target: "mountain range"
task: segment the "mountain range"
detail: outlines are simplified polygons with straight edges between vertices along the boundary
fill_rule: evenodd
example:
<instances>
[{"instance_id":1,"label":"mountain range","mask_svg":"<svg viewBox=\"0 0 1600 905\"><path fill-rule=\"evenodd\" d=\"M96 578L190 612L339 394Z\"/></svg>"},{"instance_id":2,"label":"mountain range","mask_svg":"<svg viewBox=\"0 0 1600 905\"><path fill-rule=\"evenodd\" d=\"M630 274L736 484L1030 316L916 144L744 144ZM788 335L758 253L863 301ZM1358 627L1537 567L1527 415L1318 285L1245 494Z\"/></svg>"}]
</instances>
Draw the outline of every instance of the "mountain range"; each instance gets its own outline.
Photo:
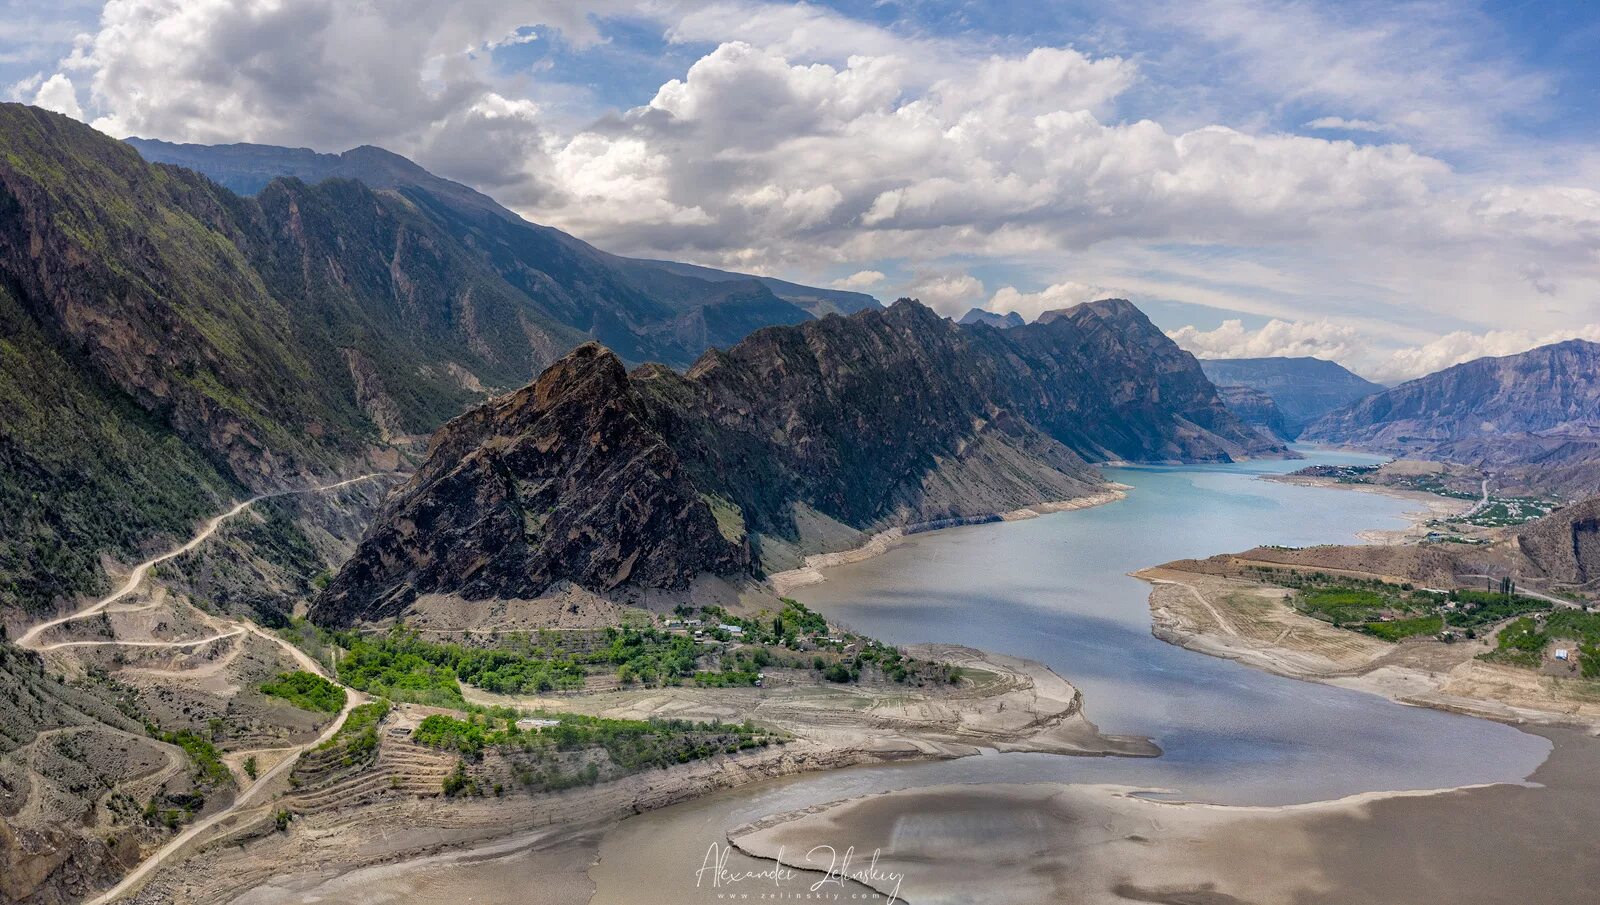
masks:
<instances>
[{"instance_id":1,"label":"mountain range","mask_svg":"<svg viewBox=\"0 0 1600 905\"><path fill-rule=\"evenodd\" d=\"M1539 347L1516 355L1477 359L1400 385L1330 413L1308 426L1301 435L1306 440L1363 447L1401 455L1465 463L1492 471L1501 489L1580 498L1600 491L1600 344L1579 339Z\"/></svg>"},{"instance_id":2,"label":"mountain range","mask_svg":"<svg viewBox=\"0 0 1600 905\"><path fill-rule=\"evenodd\" d=\"M434 439L428 460L389 502L360 546L311 611L316 620L337 625L402 616L419 596L442 593L470 600L535 598L564 583L601 593L627 589L683 590L702 575L750 577L799 565L804 555L858 545L876 531L953 523L1085 496L1107 488L1088 461L1218 461L1288 452L1229 413L1197 364L1126 300L1107 300L1047 314L1036 323L1003 331L954 324L911 299L887 309L760 330L729 349L709 351L684 374L656 364L626 372L616 354L591 343L553 365L534 384L452 420Z\"/></svg>"},{"instance_id":3,"label":"mountain range","mask_svg":"<svg viewBox=\"0 0 1600 905\"><path fill-rule=\"evenodd\" d=\"M1274 357L1245 359L1202 359L1200 363L1207 376L1224 391L1232 406L1249 422L1269 429L1281 436L1294 438L1309 424L1324 415L1358 400L1383 391L1383 386L1364 379L1334 362L1310 357ZM1253 391L1233 390L1235 386Z\"/></svg>"},{"instance_id":4,"label":"mountain range","mask_svg":"<svg viewBox=\"0 0 1600 905\"><path fill-rule=\"evenodd\" d=\"M1600 420L1600 344L1573 339L1509 356L1476 359L1405 383L1322 417L1304 431L1308 439L1363 445L1402 453L1487 439L1499 440L1527 435L1590 435Z\"/></svg>"},{"instance_id":5,"label":"mountain range","mask_svg":"<svg viewBox=\"0 0 1600 905\"><path fill-rule=\"evenodd\" d=\"M139 143L144 152L209 168L255 194L242 196L192 169L148 162L132 147L67 117L18 104L0 104L0 404L0 517L9 528L0 539L0 598L29 613L102 585L100 557L126 559L186 531L227 499L308 482L314 477L400 468L421 437L490 394L520 386L570 349L598 337L630 362L657 360L683 367L712 345L729 345L758 327L809 320L817 312L879 307L873 298L677 264L612 256L556 230L525 222L484 196L374 147L334 156L255 146L200 147Z\"/></svg>"}]
</instances>

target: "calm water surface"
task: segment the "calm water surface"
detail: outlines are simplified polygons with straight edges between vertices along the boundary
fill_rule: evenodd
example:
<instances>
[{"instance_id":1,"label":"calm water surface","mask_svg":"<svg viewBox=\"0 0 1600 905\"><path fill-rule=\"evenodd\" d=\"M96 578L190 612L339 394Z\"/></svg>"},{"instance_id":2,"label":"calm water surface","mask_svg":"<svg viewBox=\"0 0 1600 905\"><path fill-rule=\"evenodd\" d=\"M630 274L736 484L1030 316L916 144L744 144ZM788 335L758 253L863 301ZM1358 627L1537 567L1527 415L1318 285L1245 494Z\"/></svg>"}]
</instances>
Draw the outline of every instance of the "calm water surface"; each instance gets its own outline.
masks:
<instances>
[{"instance_id":1,"label":"calm water surface","mask_svg":"<svg viewBox=\"0 0 1600 905\"><path fill-rule=\"evenodd\" d=\"M770 814L872 792L956 782L1108 782L1170 790L1183 798L1234 804L1279 804L1326 799L1365 791L1437 788L1472 783L1516 781L1529 775L1550 750L1547 741L1495 723L1394 704L1373 695L1287 679L1166 644L1150 635L1149 586L1126 573L1173 559L1239 551L1255 545L1355 542L1360 530L1403 527L1402 513L1416 505L1375 494L1265 482L1257 477L1303 467L1305 461L1106 469L1107 477L1134 486L1126 501L1019 522L953 529L915 537L886 555L829 571L829 580L795 593L806 604L862 632L896 643L955 642L1043 661L1084 691L1086 715L1106 732L1150 736L1166 753L1157 759L1083 758L1020 754L993 755L946 762L836 771L725 793L628 820L609 836L592 876L599 886L594 903L715 901L710 890L695 888L694 874L708 847L732 827ZM1303 450L1311 463L1379 461L1350 454ZM736 858L748 870L762 862Z\"/></svg>"}]
</instances>

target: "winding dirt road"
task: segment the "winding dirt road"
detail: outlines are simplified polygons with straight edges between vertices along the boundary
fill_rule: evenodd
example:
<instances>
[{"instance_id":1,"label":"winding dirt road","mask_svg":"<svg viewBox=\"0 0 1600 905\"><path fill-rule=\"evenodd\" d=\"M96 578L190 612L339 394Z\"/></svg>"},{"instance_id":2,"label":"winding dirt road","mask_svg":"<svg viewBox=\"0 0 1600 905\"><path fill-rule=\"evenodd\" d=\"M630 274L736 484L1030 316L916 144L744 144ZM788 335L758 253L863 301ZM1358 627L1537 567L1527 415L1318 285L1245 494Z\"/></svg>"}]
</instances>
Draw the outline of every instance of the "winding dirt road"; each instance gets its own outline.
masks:
<instances>
[{"instance_id":1,"label":"winding dirt road","mask_svg":"<svg viewBox=\"0 0 1600 905\"><path fill-rule=\"evenodd\" d=\"M137 565L115 592L70 615L39 623L20 637L16 644L34 650L52 650L66 647L113 645L178 648L189 647L250 633L279 645L304 669L340 684L324 667L293 644L246 621L216 616L230 629L210 637L191 641L70 641L40 646L35 643L40 634L52 627L98 614L111 604L136 590L154 566L195 549L228 520L262 499L297 494L330 491L392 473L377 472L321 486L261 494L240 503L208 521L202 530L184 544ZM369 700L364 694L342 685L346 692L345 706L318 736L306 744L289 749L290 753L246 788L224 809L190 826L133 869L115 887L88 901L87 905L104 905L138 889L152 872L183 851L190 842L263 797L273 781L291 769L300 754L336 736L352 709Z\"/></svg>"},{"instance_id":2,"label":"winding dirt road","mask_svg":"<svg viewBox=\"0 0 1600 905\"><path fill-rule=\"evenodd\" d=\"M97 615L111 604L136 590L153 567L195 549L218 530L222 524L264 499L300 494L331 491L360 482L393 474L388 472L375 472L330 484L313 487L263 493L239 503L209 520L200 532L183 544L136 565L119 588L111 594L74 613L35 625L16 640L16 645L36 650L33 643L40 634L56 626Z\"/></svg>"}]
</instances>

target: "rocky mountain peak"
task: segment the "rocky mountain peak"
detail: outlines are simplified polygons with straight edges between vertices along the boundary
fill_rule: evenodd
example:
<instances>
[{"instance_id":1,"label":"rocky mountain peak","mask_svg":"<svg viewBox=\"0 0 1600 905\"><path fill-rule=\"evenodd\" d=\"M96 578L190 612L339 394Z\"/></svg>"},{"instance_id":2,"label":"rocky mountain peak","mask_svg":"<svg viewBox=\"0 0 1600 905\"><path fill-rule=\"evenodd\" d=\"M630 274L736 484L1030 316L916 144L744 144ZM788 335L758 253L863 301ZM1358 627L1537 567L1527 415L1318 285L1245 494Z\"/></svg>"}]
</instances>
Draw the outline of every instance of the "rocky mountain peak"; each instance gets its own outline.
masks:
<instances>
[{"instance_id":1,"label":"rocky mountain peak","mask_svg":"<svg viewBox=\"0 0 1600 905\"><path fill-rule=\"evenodd\" d=\"M1090 309L1088 330L1071 320L999 331L962 328L915 301L903 298L891 307L760 330L726 350L708 351L683 375L661 366L641 366L628 375L615 355L591 343L558 360L529 387L481 406L447 425L434 442L429 461L395 499L314 610L319 621L341 623L398 616L418 594L443 593L470 599L527 597L567 580L599 593L625 588L682 589L701 573L741 576L797 566L806 554L859 544L874 531L993 518L995 513L1082 497L1104 486L1085 458L1142 460L1217 459L1284 451L1228 414L1193 360L1141 317L1108 320Z\"/></svg>"}]
</instances>

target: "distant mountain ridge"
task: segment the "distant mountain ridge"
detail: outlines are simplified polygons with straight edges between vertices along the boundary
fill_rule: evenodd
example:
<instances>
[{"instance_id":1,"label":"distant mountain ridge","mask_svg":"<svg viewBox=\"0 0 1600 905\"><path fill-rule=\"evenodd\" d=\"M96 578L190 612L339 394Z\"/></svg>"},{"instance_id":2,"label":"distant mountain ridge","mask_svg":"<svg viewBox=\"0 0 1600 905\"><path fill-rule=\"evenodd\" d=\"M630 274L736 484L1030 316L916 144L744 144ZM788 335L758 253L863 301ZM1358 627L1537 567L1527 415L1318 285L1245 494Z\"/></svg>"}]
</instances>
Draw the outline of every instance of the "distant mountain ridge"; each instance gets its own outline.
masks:
<instances>
[{"instance_id":1,"label":"distant mountain ridge","mask_svg":"<svg viewBox=\"0 0 1600 905\"><path fill-rule=\"evenodd\" d=\"M222 145L177 144L153 139L130 138L125 140L152 162L177 165L200 172L236 193L255 196L278 178L292 178L315 184L330 179L354 179L376 190L420 190L459 211L498 217L513 225L544 232L575 255L613 266L644 292L668 297L681 304L715 302L719 289L714 285L734 281L757 282L774 296L817 317L830 313L850 313L880 306L876 299L866 293L806 286L773 278L748 275L677 262L628 258L604 252L564 232L528 222L478 190L435 175L405 157L375 146L362 146L334 155L306 149L242 143ZM775 307L764 323L793 323L794 316ZM650 357L662 358L660 351L650 349L634 360ZM720 336L724 343L736 341L740 336ZM693 348L689 357L703 350Z\"/></svg>"},{"instance_id":2,"label":"distant mountain ridge","mask_svg":"<svg viewBox=\"0 0 1600 905\"><path fill-rule=\"evenodd\" d=\"M1241 385L1217 385L1218 394L1228 409L1237 415L1246 423L1254 426L1281 440L1292 440L1296 433L1273 398L1264 392L1253 387Z\"/></svg>"},{"instance_id":3,"label":"distant mountain ridge","mask_svg":"<svg viewBox=\"0 0 1600 905\"><path fill-rule=\"evenodd\" d=\"M985 324L1001 329L1023 326L1026 322L1021 315L1014 311L1001 314L974 307L966 312L957 322L962 325Z\"/></svg>"},{"instance_id":4,"label":"distant mountain ridge","mask_svg":"<svg viewBox=\"0 0 1600 905\"><path fill-rule=\"evenodd\" d=\"M1200 359L1200 365L1210 379L1220 387L1241 386L1260 392L1270 399L1282 420L1277 428L1263 422L1252 421L1279 431L1284 436L1294 438L1309 424L1324 415L1364 397L1384 391L1383 386L1364 379L1334 362L1310 357L1270 357L1249 359ZM1241 403L1260 410L1253 396L1239 394Z\"/></svg>"},{"instance_id":5,"label":"distant mountain ridge","mask_svg":"<svg viewBox=\"0 0 1600 905\"><path fill-rule=\"evenodd\" d=\"M1326 415L1303 431L1302 439L1364 447L1398 454L1460 462L1493 471L1497 487L1524 493L1549 494L1575 499L1600 493L1600 343L1572 340L1536 348L1516 355L1477 359L1403 384Z\"/></svg>"},{"instance_id":6,"label":"distant mountain ridge","mask_svg":"<svg viewBox=\"0 0 1600 905\"><path fill-rule=\"evenodd\" d=\"M797 566L808 553L855 546L877 531L910 525L955 523L1102 491L1105 483L1085 460L1211 461L1287 452L1228 413L1197 364L1125 300L1106 300L1055 313L1038 324L1002 331L961 327L908 299L888 309L758 331L727 350L711 350L684 374L651 364L627 374L614 354L592 343L564 358L528 387L457 418L435 436L428 461L392 499L360 547L313 608L313 618L332 625L400 616L421 596L440 593L472 600L537 598L566 582L600 593L626 589L684 590L701 575L747 576Z\"/></svg>"},{"instance_id":7,"label":"distant mountain ridge","mask_svg":"<svg viewBox=\"0 0 1600 905\"><path fill-rule=\"evenodd\" d=\"M1600 429L1600 344L1572 339L1509 356L1477 359L1402 384L1328 414L1307 428L1305 438L1399 451L1449 444L1508 439L1524 434L1588 436Z\"/></svg>"}]
</instances>

